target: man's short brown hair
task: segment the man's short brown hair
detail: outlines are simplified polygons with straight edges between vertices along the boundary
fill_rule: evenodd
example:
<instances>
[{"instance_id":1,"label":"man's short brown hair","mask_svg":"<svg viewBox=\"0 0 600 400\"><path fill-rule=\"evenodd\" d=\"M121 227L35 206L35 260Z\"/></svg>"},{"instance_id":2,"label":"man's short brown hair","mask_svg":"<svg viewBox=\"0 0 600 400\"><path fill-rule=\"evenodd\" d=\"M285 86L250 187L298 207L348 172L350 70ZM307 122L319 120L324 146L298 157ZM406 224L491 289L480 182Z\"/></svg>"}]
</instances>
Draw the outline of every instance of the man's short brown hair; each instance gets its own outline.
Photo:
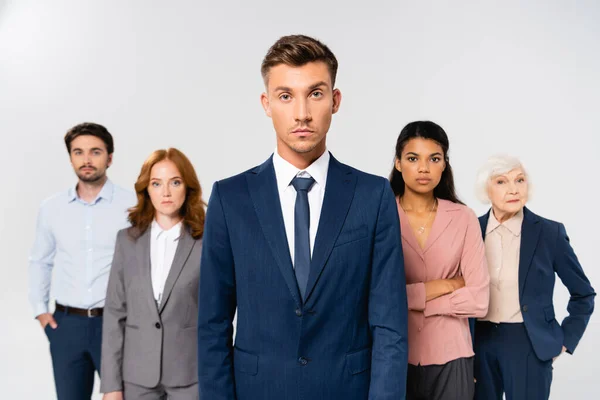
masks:
<instances>
[{"instance_id":1,"label":"man's short brown hair","mask_svg":"<svg viewBox=\"0 0 600 400\"><path fill-rule=\"evenodd\" d=\"M262 62L261 69L261 73L264 81L267 82L270 69L275 66L282 64L295 67L299 67L311 62L324 62L327 66L331 76L332 86L335 86L335 81L337 72L338 64L336 57L326 45L315 39L304 35L289 35L281 38L271 46Z\"/></svg>"},{"instance_id":2,"label":"man's short brown hair","mask_svg":"<svg viewBox=\"0 0 600 400\"><path fill-rule=\"evenodd\" d=\"M80 136L87 135L93 136L99 138L105 143L107 152L110 156L114 151L114 144L112 135L109 132L104 126L94 123L86 122L77 125L70 129L65 136L64 140L66 146L69 153L71 152L71 144L74 139Z\"/></svg>"}]
</instances>

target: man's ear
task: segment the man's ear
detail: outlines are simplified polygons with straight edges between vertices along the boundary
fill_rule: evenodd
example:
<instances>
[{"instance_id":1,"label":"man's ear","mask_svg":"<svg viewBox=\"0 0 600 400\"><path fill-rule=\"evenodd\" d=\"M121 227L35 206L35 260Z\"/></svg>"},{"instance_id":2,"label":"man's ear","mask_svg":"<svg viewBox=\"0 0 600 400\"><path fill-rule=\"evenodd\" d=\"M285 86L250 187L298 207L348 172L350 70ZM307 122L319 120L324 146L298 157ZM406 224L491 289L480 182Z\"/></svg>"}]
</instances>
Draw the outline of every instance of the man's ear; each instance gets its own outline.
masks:
<instances>
[{"instance_id":1,"label":"man's ear","mask_svg":"<svg viewBox=\"0 0 600 400\"><path fill-rule=\"evenodd\" d=\"M268 117L271 117L271 111L269 99L267 93L263 92L260 97L261 103L265 112Z\"/></svg>"},{"instance_id":2,"label":"man's ear","mask_svg":"<svg viewBox=\"0 0 600 400\"><path fill-rule=\"evenodd\" d=\"M338 112L339 108L341 103L342 97L341 91L338 89L334 89L333 92L333 101L332 114L334 114Z\"/></svg>"}]
</instances>

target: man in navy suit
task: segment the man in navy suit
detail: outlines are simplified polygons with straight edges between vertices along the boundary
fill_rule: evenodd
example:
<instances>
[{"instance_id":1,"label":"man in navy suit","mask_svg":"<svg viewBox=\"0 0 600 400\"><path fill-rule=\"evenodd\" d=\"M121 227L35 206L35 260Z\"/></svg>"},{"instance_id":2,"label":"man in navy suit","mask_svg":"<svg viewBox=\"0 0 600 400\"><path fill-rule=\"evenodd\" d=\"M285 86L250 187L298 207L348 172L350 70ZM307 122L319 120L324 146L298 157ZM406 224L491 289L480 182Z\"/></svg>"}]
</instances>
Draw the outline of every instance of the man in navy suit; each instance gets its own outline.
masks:
<instances>
[{"instance_id":1,"label":"man in navy suit","mask_svg":"<svg viewBox=\"0 0 600 400\"><path fill-rule=\"evenodd\" d=\"M333 114L339 110L342 94L334 87L338 61L328 47L311 37L296 35L281 38L271 47L262 63L262 73L266 88L260 99L267 115L272 118L277 138L277 150L266 162L245 172L214 184L208 207L202 254L199 296L198 349L200 398L204 400L316 400L325 399L364 400L405 399L407 360L407 307L403 260L396 203L389 184L385 179L364 173L339 162L326 150L326 137ZM236 341L233 345L233 319L237 308Z\"/></svg>"}]
</instances>

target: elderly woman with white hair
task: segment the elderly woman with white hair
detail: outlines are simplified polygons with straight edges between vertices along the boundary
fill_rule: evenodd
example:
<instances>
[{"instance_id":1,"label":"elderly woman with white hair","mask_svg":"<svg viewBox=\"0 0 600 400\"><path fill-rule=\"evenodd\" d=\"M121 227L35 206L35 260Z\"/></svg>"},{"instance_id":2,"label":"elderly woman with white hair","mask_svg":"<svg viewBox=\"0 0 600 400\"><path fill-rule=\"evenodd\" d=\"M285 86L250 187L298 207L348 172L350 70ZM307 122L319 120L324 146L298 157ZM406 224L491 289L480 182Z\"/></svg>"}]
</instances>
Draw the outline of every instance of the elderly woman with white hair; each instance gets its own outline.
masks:
<instances>
[{"instance_id":1,"label":"elderly woman with white hair","mask_svg":"<svg viewBox=\"0 0 600 400\"><path fill-rule=\"evenodd\" d=\"M594 292L571 246L563 224L540 217L525 207L530 190L529 177L521 162L514 157L496 156L489 159L478 175L477 192L482 201L491 202L491 210L479 219L484 238L490 278L490 301L487 315L476 322L474 344L475 356L476 400L500 400L505 392L507 400L545 400L549 398L553 360L565 351L573 353L585 330L594 308ZM556 320L553 302L555 275L559 277L571 294L567 309L570 314L560 323Z\"/></svg>"}]
</instances>

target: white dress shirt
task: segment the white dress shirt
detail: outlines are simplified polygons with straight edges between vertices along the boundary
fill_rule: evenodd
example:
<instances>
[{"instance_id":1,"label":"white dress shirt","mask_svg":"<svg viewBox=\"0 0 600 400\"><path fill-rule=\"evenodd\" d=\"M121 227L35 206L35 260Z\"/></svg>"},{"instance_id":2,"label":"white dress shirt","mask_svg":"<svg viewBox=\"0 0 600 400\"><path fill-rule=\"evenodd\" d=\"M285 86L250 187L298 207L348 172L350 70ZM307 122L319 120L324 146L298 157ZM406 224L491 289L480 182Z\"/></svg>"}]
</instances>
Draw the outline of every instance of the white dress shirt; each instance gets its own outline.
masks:
<instances>
[{"instance_id":1,"label":"white dress shirt","mask_svg":"<svg viewBox=\"0 0 600 400\"><path fill-rule=\"evenodd\" d=\"M181 234L182 223L180 222L168 230L163 230L158 223L154 220L151 225L151 275L154 297L157 303L160 304L166 280L171 268Z\"/></svg>"},{"instance_id":2,"label":"white dress shirt","mask_svg":"<svg viewBox=\"0 0 600 400\"><path fill-rule=\"evenodd\" d=\"M309 230L310 240L310 251L312 256L314 245L319 223L325 190L330 157L329 151L325 150L325 152L306 169L300 170L284 159L275 151L273 161L283 216L286 234L292 263L294 263L295 243L295 212L296 190L291 184L292 180L296 177L312 177L315 181L308 194L308 198L310 213L310 226Z\"/></svg>"}]
</instances>

